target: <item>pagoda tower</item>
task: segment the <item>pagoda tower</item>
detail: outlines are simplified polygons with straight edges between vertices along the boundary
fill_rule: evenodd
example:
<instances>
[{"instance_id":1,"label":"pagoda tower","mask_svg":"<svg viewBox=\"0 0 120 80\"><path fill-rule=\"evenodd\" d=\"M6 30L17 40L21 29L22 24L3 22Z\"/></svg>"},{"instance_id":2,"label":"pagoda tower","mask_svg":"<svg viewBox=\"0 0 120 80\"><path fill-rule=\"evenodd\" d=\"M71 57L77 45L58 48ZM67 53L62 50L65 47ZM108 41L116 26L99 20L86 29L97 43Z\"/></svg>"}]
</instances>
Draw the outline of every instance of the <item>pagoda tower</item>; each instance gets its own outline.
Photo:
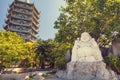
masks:
<instances>
[{"instance_id":1,"label":"pagoda tower","mask_svg":"<svg viewBox=\"0 0 120 80\"><path fill-rule=\"evenodd\" d=\"M33 3L29 3L31 2L28 0L22 1L18 0L14 0L13 2L9 7L7 18L7 20L5 20L6 26L5 24L4 28L6 31L10 31L15 32L19 35L24 39L27 41L35 41L37 40L37 36L39 27L39 15L40 15L39 11L38 11Z\"/></svg>"}]
</instances>

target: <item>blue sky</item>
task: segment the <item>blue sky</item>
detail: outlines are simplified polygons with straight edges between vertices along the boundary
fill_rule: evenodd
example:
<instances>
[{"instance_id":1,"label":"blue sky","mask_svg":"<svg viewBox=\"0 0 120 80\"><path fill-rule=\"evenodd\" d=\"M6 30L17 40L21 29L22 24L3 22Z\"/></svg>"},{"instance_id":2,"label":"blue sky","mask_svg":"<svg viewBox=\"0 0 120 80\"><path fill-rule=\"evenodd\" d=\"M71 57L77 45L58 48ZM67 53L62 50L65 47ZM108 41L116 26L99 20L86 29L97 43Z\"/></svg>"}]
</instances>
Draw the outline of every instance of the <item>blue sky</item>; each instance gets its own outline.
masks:
<instances>
[{"instance_id":1,"label":"blue sky","mask_svg":"<svg viewBox=\"0 0 120 80\"><path fill-rule=\"evenodd\" d=\"M38 10L39 12L40 10L40 23L39 34L39 38L46 40L50 38L54 38L55 37L55 33L58 31L53 28L54 26L55 19L56 21L57 19L58 18L60 13L59 9L61 6L65 6L65 1L63 0L31 0L29 1L33 3L34 2L36 7ZM1 0L0 3L0 30L4 29L2 27L4 23L5 25L4 19L6 18L7 10L9 7L9 5L14 1L12 0ZM21 0L23 1L25 0Z\"/></svg>"}]
</instances>

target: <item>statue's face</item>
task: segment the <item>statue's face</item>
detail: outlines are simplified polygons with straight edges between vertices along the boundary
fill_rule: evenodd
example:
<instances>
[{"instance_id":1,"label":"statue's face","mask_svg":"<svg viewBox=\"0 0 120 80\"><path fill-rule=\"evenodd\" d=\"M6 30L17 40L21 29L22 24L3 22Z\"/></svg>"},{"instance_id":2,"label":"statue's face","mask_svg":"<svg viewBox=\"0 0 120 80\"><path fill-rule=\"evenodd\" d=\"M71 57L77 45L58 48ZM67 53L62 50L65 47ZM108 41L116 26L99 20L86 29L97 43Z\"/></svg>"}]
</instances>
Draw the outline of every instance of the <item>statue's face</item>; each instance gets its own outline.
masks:
<instances>
[{"instance_id":1,"label":"statue's face","mask_svg":"<svg viewBox=\"0 0 120 80\"><path fill-rule=\"evenodd\" d=\"M81 34L81 41L87 42L88 41L92 38L91 37L87 32L85 32Z\"/></svg>"}]
</instances>

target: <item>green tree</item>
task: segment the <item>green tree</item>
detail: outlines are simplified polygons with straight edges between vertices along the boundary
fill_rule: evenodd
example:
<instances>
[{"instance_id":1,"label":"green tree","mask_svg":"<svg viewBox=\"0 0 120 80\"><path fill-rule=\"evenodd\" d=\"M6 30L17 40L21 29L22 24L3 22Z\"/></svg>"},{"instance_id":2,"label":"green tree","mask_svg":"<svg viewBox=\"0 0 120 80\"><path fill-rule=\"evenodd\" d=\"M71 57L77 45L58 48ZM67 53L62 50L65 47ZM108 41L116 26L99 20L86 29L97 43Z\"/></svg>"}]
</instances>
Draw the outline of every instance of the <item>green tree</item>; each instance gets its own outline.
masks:
<instances>
[{"instance_id":1,"label":"green tree","mask_svg":"<svg viewBox=\"0 0 120 80\"><path fill-rule=\"evenodd\" d=\"M38 58L39 56L40 62L40 66L43 70L45 67L46 66L48 66L48 68L53 68L54 66L55 56L54 52L55 44L53 40L50 39L46 40L39 40L38 43L37 50L36 50Z\"/></svg>"},{"instance_id":2,"label":"green tree","mask_svg":"<svg viewBox=\"0 0 120 80\"><path fill-rule=\"evenodd\" d=\"M55 56L55 68L60 69L65 69L66 67L66 63L65 56L68 49L71 50L71 47L72 45L68 43L60 43L56 42L54 50Z\"/></svg>"},{"instance_id":3,"label":"green tree","mask_svg":"<svg viewBox=\"0 0 120 80\"><path fill-rule=\"evenodd\" d=\"M46 66L49 66L47 68L54 68L61 69L65 69L66 62L65 59L65 54L67 50L71 48L72 45L71 45L67 43L59 43L54 41L54 40L49 39L47 40L39 40L38 42L38 46L36 52L37 50L37 57L39 58L40 64L39 64L42 69L46 68Z\"/></svg>"},{"instance_id":4,"label":"green tree","mask_svg":"<svg viewBox=\"0 0 120 80\"><path fill-rule=\"evenodd\" d=\"M120 4L119 0L68 0L66 1L67 5L64 9L62 6L61 10L62 12L56 21L55 24L54 28L57 29L58 29L58 33L56 35L55 40L59 42L61 42L73 44L74 40L78 37L79 37L81 33L85 31L89 32L92 36L94 36L97 41L98 41L100 45L104 46L109 44L109 42L118 36L120 35L118 35L120 32L119 24L120 22L120 13L119 15L120 9Z\"/></svg>"},{"instance_id":5,"label":"green tree","mask_svg":"<svg viewBox=\"0 0 120 80\"><path fill-rule=\"evenodd\" d=\"M23 58L23 55L20 54L25 54L23 53L27 50L24 48L24 43L23 45L24 41L20 36L19 36L15 33L11 32L7 31L9 32L4 31L0 31L0 59L1 65L5 66L6 67L10 67L14 65L16 65L16 64L19 60Z\"/></svg>"},{"instance_id":6,"label":"green tree","mask_svg":"<svg viewBox=\"0 0 120 80\"><path fill-rule=\"evenodd\" d=\"M31 67L35 66L36 62L36 56L35 51L36 47L36 43L30 42L25 42L22 37L21 37L15 33L14 32L6 31L0 31L0 63L2 66L9 67L16 67L16 64L18 68L18 65L21 65L21 67ZM22 65L21 62L23 62L23 63ZM24 63L25 60L26 63Z\"/></svg>"},{"instance_id":7,"label":"green tree","mask_svg":"<svg viewBox=\"0 0 120 80\"><path fill-rule=\"evenodd\" d=\"M37 67L37 65L39 62L38 58L36 56L36 49L37 43L35 42L27 42L23 44L25 45L24 46L25 50L23 54L21 54L22 58L21 59L21 63L18 65L21 67Z\"/></svg>"}]
</instances>

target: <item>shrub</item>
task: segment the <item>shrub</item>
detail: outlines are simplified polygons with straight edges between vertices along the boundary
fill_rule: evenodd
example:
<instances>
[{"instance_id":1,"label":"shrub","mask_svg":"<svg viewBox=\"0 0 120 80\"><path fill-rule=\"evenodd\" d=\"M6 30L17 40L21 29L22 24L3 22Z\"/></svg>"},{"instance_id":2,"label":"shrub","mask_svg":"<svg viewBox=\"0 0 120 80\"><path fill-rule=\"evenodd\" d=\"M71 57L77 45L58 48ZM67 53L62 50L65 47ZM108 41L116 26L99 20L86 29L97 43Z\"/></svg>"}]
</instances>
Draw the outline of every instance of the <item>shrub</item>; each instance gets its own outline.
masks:
<instances>
[{"instance_id":1,"label":"shrub","mask_svg":"<svg viewBox=\"0 0 120 80\"><path fill-rule=\"evenodd\" d=\"M105 61L109 67L119 74L120 74L120 57L115 56L111 55L112 56L109 56L105 58Z\"/></svg>"}]
</instances>

